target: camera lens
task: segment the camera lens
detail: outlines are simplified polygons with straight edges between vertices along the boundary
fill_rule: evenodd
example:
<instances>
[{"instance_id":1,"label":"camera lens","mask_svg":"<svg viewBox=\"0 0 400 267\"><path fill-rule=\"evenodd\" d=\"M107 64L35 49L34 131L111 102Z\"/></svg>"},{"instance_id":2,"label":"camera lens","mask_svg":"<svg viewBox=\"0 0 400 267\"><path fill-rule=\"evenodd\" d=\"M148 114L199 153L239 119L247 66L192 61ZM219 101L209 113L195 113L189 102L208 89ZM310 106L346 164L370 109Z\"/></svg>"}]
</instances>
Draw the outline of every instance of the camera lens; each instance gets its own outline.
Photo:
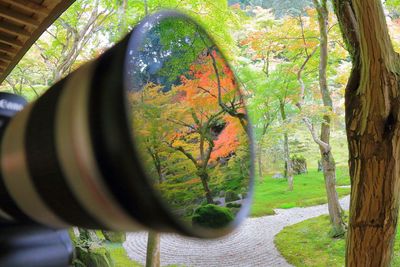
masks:
<instances>
[{"instance_id":1,"label":"camera lens","mask_svg":"<svg viewBox=\"0 0 400 267\"><path fill-rule=\"evenodd\" d=\"M162 12L144 19L125 39L95 60L86 64L53 86L41 97L16 115L6 127L1 146L0 218L11 221L32 221L58 228L73 226L120 231L132 231L143 229L172 232L201 237L215 237L229 232L247 214L252 188L252 170L251 135L242 94L234 75L222 52L202 27L186 16L173 12Z\"/></svg>"}]
</instances>

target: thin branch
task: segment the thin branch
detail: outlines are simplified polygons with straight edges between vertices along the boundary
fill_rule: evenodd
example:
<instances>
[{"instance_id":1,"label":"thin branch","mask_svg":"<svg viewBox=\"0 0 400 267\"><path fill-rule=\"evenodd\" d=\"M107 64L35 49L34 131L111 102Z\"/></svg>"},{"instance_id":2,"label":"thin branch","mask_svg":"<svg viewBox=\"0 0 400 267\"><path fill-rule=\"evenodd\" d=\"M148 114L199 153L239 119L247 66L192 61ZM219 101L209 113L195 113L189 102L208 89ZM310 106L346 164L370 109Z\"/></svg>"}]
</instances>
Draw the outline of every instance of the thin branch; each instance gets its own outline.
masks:
<instances>
[{"instance_id":1,"label":"thin branch","mask_svg":"<svg viewBox=\"0 0 400 267\"><path fill-rule=\"evenodd\" d=\"M329 144L322 141L318 136L318 134L314 127L313 123L307 118L306 117L302 117L304 118L302 119L305 124L310 132L314 141L315 142L320 146L323 148L326 153L330 151L331 149L330 145Z\"/></svg>"},{"instance_id":2,"label":"thin branch","mask_svg":"<svg viewBox=\"0 0 400 267\"><path fill-rule=\"evenodd\" d=\"M205 92L209 94L211 94L209 95L217 99L218 97L209 90L206 89L202 87L199 86L196 88L200 89Z\"/></svg>"},{"instance_id":3,"label":"thin branch","mask_svg":"<svg viewBox=\"0 0 400 267\"><path fill-rule=\"evenodd\" d=\"M305 95L305 91L306 87L304 82L302 78L302 75L305 68L310 60L315 54L317 51L319 47L320 46L316 46L312 52L308 55L303 63L300 68L297 74L297 79L301 87L301 89L299 101L296 105L300 110L302 109L302 105L304 104Z\"/></svg>"},{"instance_id":4,"label":"thin branch","mask_svg":"<svg viewBox=\"0 0 400 267\"><path fill-rule=\"evenodd\" d=\"M166 120L169 121L175 124L190 128L191 129L195 131L196 131L196 128L191 125L186 123L182 121L176 120L169 118Z\"/></svg>"},{"instance_id":5,"label":"thin branch","mask_svg":"<svg viewBox=\"0 0 400 267\"><path fill-rule=\"evenodd\" d=\"M192 161L196 168L199 168L199 165L197 161L190 153L185 150L182 146L176 147L173 145L176 139L175 137L171 142L172 143L165 142L169 147L175 150L180 152L185 155L188 159Z\"/></svg>"}]
</instances>

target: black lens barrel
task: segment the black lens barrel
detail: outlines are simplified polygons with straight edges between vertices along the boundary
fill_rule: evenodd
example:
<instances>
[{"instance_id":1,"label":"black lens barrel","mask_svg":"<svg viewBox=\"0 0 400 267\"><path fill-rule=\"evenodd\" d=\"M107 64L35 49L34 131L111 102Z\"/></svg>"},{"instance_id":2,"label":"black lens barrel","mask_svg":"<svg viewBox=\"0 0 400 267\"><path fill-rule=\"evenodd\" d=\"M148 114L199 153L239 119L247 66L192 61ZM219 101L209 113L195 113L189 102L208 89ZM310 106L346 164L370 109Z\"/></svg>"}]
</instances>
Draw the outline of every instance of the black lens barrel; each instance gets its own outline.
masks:
<instances>
[{"instance_id":1,"label":"black lens barrel","mask_svg":"<svg viewBox=\"0 0 400 267\"><path fill-rule=\"evenodd\" d=\"M84 65L54 85L36 101L30 104L8 122L8 118L15 113L5 113L3 126L1 94L0 103L0 221L42 224L56 229L74 226L92 229L102 229L114 231L133 231L149 229L164 232L178 232L182 234L199 237L218 237L230 232L245 215L248 205L239 212L236 220L224 229L196 229L181 217L177 216L155 186L145 166L143 156L139 149L137 134L142 129L132 129L134 124L134 114L129 98L131 90L126 83L128 73L137 68L141 68L140 63L126 64L132 60L133 51L141 52L139 45L146 35L149 27L166 18L189 20L186 16L172 12L165 12L148 17L125 38L98 58ZM8 108L12 109L17 106L9 104Z\"/></svg>"},{"instance_id":2,"label":"black lens barrel","mask_svg":"<svg viewBox=\"0 0 400 267\"><path fill-rule=\"evenodd\" d=\"M123 82L126 53L131 36L129 34L122 42L106 52L101 57L79 69L56 84L43 95L15 117L7 128L2 143L1 157L0 210L0 219L24 222L37 222L58 228L77 226L93 229L100 229L132 231L148 227L162 231L171 231L180 227L167 211L153 191L132 143L130 119L126 101L126 93Z\"/></svg>"}]
</instances>

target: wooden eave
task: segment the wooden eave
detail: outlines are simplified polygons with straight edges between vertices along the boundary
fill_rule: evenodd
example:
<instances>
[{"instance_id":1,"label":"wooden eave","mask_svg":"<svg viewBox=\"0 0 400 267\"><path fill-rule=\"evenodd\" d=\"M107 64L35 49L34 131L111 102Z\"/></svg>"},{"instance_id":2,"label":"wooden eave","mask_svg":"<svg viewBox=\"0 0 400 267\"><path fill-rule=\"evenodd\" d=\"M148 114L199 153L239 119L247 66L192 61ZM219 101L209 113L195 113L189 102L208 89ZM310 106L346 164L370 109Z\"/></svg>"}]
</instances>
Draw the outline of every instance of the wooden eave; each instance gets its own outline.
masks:
<instances>
[{"instance_id":1,"label":"wooden eave","mask_svg":"<svg viewBox=\"0 0 400 267\"><path fill-rule=\"evenodd\" d=\"M29 49L48 27L76 0L0 0L0 85Z\"/></svg>"}]
</instances>

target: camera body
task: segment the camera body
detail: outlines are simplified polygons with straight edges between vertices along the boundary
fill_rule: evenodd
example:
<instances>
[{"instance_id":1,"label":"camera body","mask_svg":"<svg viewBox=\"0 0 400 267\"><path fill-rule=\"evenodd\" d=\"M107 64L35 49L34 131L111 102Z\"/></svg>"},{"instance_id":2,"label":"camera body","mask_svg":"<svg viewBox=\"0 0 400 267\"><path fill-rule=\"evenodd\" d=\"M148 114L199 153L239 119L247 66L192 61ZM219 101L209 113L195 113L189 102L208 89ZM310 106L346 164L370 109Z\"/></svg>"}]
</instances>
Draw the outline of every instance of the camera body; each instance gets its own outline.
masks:
<instances>
[{"instance_id":1,"label":"camera body","mask_svg":"<svg viewBox=\"0 0 400 267\"><path fill-rule=\"evenodd\" d=\"M0 266L5 267L22 267L28 265L34 267L44 267L69 266L73 255L73 247L67 230L56 230L39 225L33 222L29 223L11 222L0 221ZM3 135L5 129L12 117L26 106L27 102L23 97L17 95L6 93L0 93L0 140ZM10 198L4 188L3 180L0 178L0 201L9 205L16 205L10 202ZM4 211L0 210L2 217L8 216Z\"/></svg>"},{"instance_id":2,"label":"camera body","mask_svg":"<svg viewBox=\"0 0 400 267\"><path fill-rule=\"evenodd\" d=\"M67 230L56 230L35 224L24 224L0 223L0 266L5 267L23 267L28 266L27 264L32 267L62 267L71 265L73 254L73 246Z\"/></svg>"}]
</instances>

